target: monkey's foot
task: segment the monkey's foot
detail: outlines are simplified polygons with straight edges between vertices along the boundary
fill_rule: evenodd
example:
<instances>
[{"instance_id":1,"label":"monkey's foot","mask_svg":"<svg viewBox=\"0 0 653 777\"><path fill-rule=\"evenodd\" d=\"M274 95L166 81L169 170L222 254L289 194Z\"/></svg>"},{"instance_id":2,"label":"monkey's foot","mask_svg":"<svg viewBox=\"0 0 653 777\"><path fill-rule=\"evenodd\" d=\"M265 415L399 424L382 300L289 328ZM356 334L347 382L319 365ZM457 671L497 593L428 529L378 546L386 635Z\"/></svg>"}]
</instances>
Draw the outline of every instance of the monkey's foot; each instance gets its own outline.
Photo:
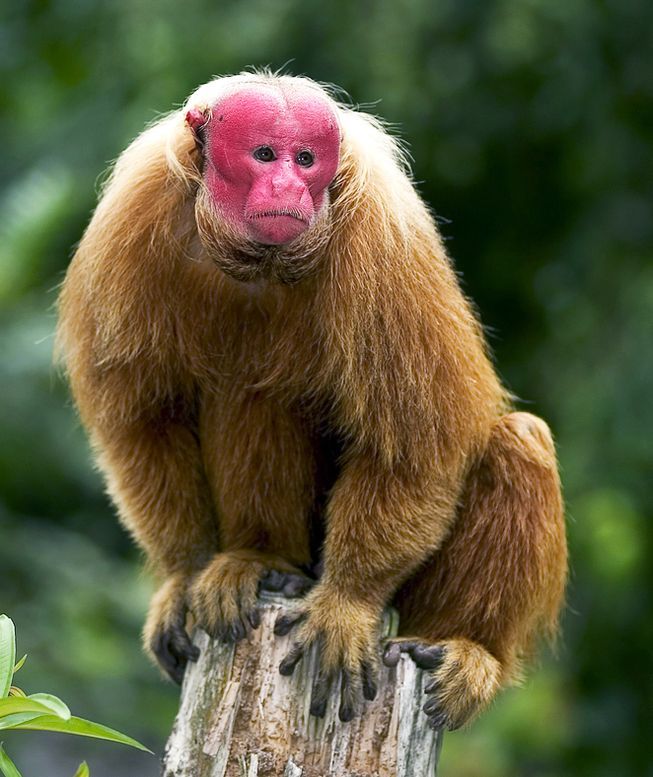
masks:
<instances>
[{"instance_id":1,"label":"monkey's foot","mask_svg":"<svg viewBox=\"0 0 653 777\"><path fill-rule=\"evenodd\" d=\"M378 641L378 630L380 613L361 603L346 599L319 583L298 606L278 617L274 631L277 636L284 636L297 626L296 636L291 648L279 666L280 674L291 675L300 659L316 644L318 649L318 670L315 676L311 697L310 713L318 717L324 717L329 696L340 676L340 697L339 716L342 721L349 721L359 712L362 699L373 700L377 693L376 676Z\"/></svg>"},{"instance_id":2,"label":"monkey's foot","mask_svg":"<svg viewBox=\"0 0 653 777\"><path fill-rule=\"evenodd\" d=\"M192 643L185 627L187 611L186 595L187 581L183 575L176 575L171 577L161 586L152 599L143 634L145 649L174 682L181 684L188 661L197 661L200 651Z\"/></svg>"},{"instance_id":3,"label":"monkey's foot","mask_svg":"<svg viewBox=\"0 0 653 777\"><path fill-rule=\"evenodd\" d=\"M453 639L431 644L416 637L389 641L383 654L383 662L390 667L396 666L402 653L408 654L417 666L430 674L425 689L427 700L423 708L433 728L454 730L469 722L487 707L501 686L502 668L498 661L481 645L465 639Z\"/></svg>"},{"instance_id":4,"label":"monkey's foot","mask_svg":"<svg viewBox=\"0 0 653 777\"><path fill-rule=\"evenodd\" d=\"M259 581L259 590L279 593L288 598L295 598L302 597L315 585L316 581L298 572L297 573L281 572L276 569L271 569L263 574Z\"/></svg>"},{"instance_id":5,"label":"monkey's foot","mask_svg":"<svg viewBox=\"0 0 653 777\"><path fill-rule=\"evenodd\" d=\"M257 594L260 587L280 591L289 596L297 596L305 589L302 582L303 577L298 569L280 557L252 550L240 550L218 553L192 582L189 594L190 609L197 624L211 636L229 642L236 642L246 637L250 631L260 626L260 617L257 607Z\"/></svg>"}]
</instances>

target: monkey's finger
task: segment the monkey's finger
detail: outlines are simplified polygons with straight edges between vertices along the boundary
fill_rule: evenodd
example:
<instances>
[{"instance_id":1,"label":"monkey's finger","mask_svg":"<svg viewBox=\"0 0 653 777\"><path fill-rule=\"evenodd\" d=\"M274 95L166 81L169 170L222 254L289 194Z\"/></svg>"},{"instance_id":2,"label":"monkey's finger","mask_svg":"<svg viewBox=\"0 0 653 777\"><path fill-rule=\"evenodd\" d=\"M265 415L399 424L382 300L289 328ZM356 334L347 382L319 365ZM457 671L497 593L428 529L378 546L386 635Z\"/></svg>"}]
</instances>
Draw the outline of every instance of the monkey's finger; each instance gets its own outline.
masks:
<instances>
[{"instance_id":1,"label":"monkey's finger","mask_svg":"<svg viewBox=\"0 0 653 777\"><path fill-rule=\"evenodd\" d=\"M348 670L343 668L341 675L341 698L339 710L339 717L341 721L348 722L352 720L358 712L361 687L361 679Z\"/></svg>"},{"instance_id":2,"label":"monkey's finger","mask_svg":"<svg viewBox=\"0 0 653 777\"><path fill-rule=\"evenodd\" d=\"M265 573L259 580L259 587L261 590L265 590L273 592L280 592L285 584L285 575L277 570L269 569Z\"/></svg>"},{"instance_id":3,"label":"monkey's finger","mask_svg":"<svg viewBox=\"0 0 653 777\"><path fill-rule=\"evenodd\" d=\"M437 678L433 678L425 685L424 690L424 694L429 694L434 692L438 689L439 685L439 681Z\"/></svg>"},{"instance_id":4,"label":"monkey's finger","mask_svg":"<svg viewBox=\"0 0 653 777\"><path fill-rule=\"evenodd\" d=\"M239 617L236 617L225 629L225 633L226 637L224 641L237 643L246 637L247 633L247 627Z\"/></svg>"},{"instance_id":5,"label":"monkey's finger","mask_svg":"<svg viewBox=\"0 0 653 777\"><path fill-rule=\"evenodd\" d=\"M438 730L442 729L446 726L451 730L460 726L449 726L446 714L442 712L438 712L437 714L431 715L429 717L429 724L433 729Z\"/></svg>"},{"instance_id":6,"label":"monkey's finger","mask_svg":"<svg viewBox=\"0 0 653 777\"><path fill-rule=\"evenodd\" d=\"M389 667L396 667L399 662L401 654L401 650L398 643L391 643L385 647L382 657L382 660L385 665Z\"/></svg>"},{"instance_id":7,"label":"monkey's finger","mask_svg":"<svg viewBox=\"0 0 653 777\"><path fill-rule=\"evenodd\" d=\"M303 611L298 612L284 613L277 617L274 628L274 634L277 636L285 636L297 625L307 618L307 612Z\"/></svg>"},{"instance_id":8,"label":"monkey's finger","mask_svg":"<svg viewBox=\"0 0 653 777\"><path fill-rule=\"evenodd\" d=\"M261 622L261 617L259 609L255 607L246 616L247 620L252 628L256 629L260 626Z\"/></svg>"},{"instance_id":9,"label":"monkey's finger","mask_svg":"<svg viewBox=\"0 0 653 777\"><path fill-rule=\"evenodd\" d=\"M316 675L313 684L311 696L310 714L322 718L325 716L326 708L334 678L332 673L320 669Z\"/></svg>"},{"instance_id":10,"label":"monkey's finger","mask_svg":"<svg viewBox=\"0 0 653 777\"><path fill-rule=\"evenodd\" d=\"M441 729L448 723L447 716L442 707L441 700L435 695L427 699L422 708L428 717L430 726L435 729Z\"/></svg>"},{"instance_id":11,"label":"monkey's finger","mask_svg":"<svg viewBox=\"0 0 653 777\"><path fill-rule=\"evenodd\" d=\"M183 657L189 661L196 662L200 655L200 651L198 647L193 644L184 626L175 626L169 631L171 650L179 656Z\"/></svg>"},{"instance_id":12,"label":"monkey's finger","mask_svg":"<svg viewBox=\"0 0 653 777\"><path fill-rule=\"evenodd\" d=\"M313 587L315 581L304 575L293 573L285 573L274 570L268 570L261 578L259 582L259 589L272 592L281 592L285 597L292 598L300 597Z\"/></svg>"},{"instance_id":13,"label":"monkey's finger","mask_svg":"<svg viewBox=\"0 0 653 777\"><path fill-rule=\"evenodd\" d=\"M286 676L290 676L293 672L297 664L303 656L305 647L303 643L295 643L280 664L279 669L280 674Z\"/></svg>"},{"instance_id":14,"label":"monkey's finger","mask_svg":"<svg viewBox=\"0 0 653 777\"><path fill-rule=\"evenodd\" d=\"M427 715L432 716L437 714L441 712L440 705L440 701L437 696L433 696L427 700L422 709Z\"/></svg>"},{"instance_id":15,"label":"monkey's finger","mask_svg":"<svg viewBox=\"0 0 653 777\"><path fill-rule=\"evenodd\" d=\"M445 653L445 648L441 645L432 645L418 644L409 651L411 657L417 666L422 669L432 670L438 667L443 661Z\"/></svg>"},{"instance_id":16,"label":"monkey's finger","mask_svg":"<svg viewBox=\"0 0 653 777\"><path fill-rule=\"evenodd\" d=\"M159 633L152 642L151 648L157 659L161 667L170 678L174 682L179 685L182 683L187 661L175 653L172 647L168 631L164 631Z\"/></svg>"},{"instance_id":17,"label":"monkey's finger","mask_svg":"<svg viewBox=\"0 0 653 777\"><path fill-rule=\"evenodd\" d=\"M401 641L391 642L386 645L382 658L384 664L389 667L396 667L399 662L402 653L410 653L411 650L419 644L417 641L407 641Z\"/></svg>"},{"instance_id":18,"label":"monkey's finger","mask_svg":"<svg viewBox=\"0 0 653 777\"><path fill-rule=\"evenodd\" d=\"M371 701L376 698L378 688L375 669L372 663L368 661L363 661L361 664L361 676L363 695L366 700Z\"/></svg>"},{"instance_id":19,"label":"monkey's finger","mask_svg":"<svg viewBox=\"0 0 653 777\"><path fill-rule=\"evenodd\" d=\"M302 575L291 574L287 574L285 583L282 590L285 597L292 598L301 597L313 587L316 582Z\"/></svg>"},{"instance_id":20,"label":"monkey's finger","mask_svg":"<svg viewBox=\"0 0 653 777\"><path fill-rule=\"evenodd\" d=\"M186 661L182 661L174 666L173 668L166 670L169 676L173 681L176 685L182 685L187 663Z\"/></svg>"}]
</instances>

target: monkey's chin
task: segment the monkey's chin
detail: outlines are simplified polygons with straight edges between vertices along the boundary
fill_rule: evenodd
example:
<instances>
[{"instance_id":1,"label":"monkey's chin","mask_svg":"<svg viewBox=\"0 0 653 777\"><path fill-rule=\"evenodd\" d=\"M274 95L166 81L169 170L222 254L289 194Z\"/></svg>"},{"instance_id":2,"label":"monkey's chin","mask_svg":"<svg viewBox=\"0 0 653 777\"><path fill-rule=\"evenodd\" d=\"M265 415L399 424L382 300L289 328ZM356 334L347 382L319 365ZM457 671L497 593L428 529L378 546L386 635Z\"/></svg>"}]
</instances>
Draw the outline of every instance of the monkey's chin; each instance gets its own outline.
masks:
<instances>
[{"instance_id":1,"label":"monkey's chin","mask_svg":"<svg viewBox=\"0 0 653 777\"><path fill-rule=\"evenodd\" d=\"M267 246L283 246L288 245L301 237L310 227L310 223L292 216L283 214L277 214L268 216L258 216L250 221L247 226L248 234L252 241Z\"/></svg>"},{"instance_id":2,"label":"monkey's chin","mask_svg":"<svg viewBox=\"0 0 653 777\"><path fill-rule=\"evenodd\" d=\"M314 274L318 269L331 235L331 222L330 209L326 201L308 228L304 229L299 236L289 242L274 244L260 242L245 234L214 208L212 200L205 190L201 189L196 199L195 214L199 237L210 259L227 275L236 280L248 283L266 279L286 285L293 285Z\"/></svg>"}]
</instances>

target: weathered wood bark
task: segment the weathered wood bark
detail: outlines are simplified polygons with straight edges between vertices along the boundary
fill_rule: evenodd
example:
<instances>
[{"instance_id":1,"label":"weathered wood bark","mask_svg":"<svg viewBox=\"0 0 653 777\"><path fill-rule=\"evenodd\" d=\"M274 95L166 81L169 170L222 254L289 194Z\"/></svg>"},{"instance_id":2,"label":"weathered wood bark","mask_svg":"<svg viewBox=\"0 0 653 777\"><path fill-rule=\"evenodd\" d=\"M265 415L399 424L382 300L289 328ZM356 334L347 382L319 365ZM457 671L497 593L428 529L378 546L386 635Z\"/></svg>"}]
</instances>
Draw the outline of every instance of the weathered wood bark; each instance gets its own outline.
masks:
<instances>
[{"instance_id":1,"label":"weathered wood bark","mask_svg":"<svg viewBox=\"0 0 653 777\"><path fill-rule=\"evenodd\" d=\"M234 647L210 639L201 630L194 637L202 652L200 660L186 671L178 715L164 754L164 777L401 777L432 777L435 773L443 733L431 731L420 708L424 700L422 672L404 656L396 669L381 668L377 700L367 704L363 715L346 724L338 721L336 693L330 701L324 720L309 716L310 692L315 669L315 655L301 661L291 678L280 676L277 667L291 644L293 634L284 638L274 637L273 626L278 612L289 604L280 598L266 598L261 607L262 623L249 640ZM386 614L384 635L396 633L396 613Z\"/></svg>"}]
</instances>

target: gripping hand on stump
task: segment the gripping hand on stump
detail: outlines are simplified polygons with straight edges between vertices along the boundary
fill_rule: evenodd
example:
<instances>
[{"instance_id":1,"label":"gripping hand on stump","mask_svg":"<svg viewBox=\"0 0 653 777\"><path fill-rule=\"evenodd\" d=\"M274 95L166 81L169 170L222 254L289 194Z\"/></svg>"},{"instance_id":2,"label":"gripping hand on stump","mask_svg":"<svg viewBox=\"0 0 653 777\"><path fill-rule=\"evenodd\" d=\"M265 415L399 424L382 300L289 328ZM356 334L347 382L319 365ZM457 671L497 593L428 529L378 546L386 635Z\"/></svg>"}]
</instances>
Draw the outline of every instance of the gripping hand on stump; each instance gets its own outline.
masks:
<instances>
[{"instance_id":1,"label":"gripping hand on stump","mask_svg":"<svg viewBox=\"0 0 653 777\"><path fill-rule=\"evenodd\" d=\"M291 675L299 661L307 655L313 646L317 646L317 670L312 690L310 712L317 717L324 717L330 693L340 677L340 695L339 716L342 721L349 721L361 711L363 700L374 700L377 690L376 676L377 665L379 613L363 604L346 599L319 584L301 604L290 612L279 616L275 626L275 634L282 637L294 630L295 639L290 650L281 663L279 669L282 675Z\"/></svg>"},{"instance_id":2,"label":"gripping hand on stump","mask_svg":"<svg viewBox=\"0 0 653 777\"><path fill-rule=\"evenodd\" d=\"M239 642L260 625L260 616L258 608L258 593L260 589L279 591L289 597L298 596L310 587L312 581L302 575L297 568L280 557L248 550L219 552L193 581L189 594L190 608L197 624L212 637L227 642Z\"/></svg>"}]
</instances>

